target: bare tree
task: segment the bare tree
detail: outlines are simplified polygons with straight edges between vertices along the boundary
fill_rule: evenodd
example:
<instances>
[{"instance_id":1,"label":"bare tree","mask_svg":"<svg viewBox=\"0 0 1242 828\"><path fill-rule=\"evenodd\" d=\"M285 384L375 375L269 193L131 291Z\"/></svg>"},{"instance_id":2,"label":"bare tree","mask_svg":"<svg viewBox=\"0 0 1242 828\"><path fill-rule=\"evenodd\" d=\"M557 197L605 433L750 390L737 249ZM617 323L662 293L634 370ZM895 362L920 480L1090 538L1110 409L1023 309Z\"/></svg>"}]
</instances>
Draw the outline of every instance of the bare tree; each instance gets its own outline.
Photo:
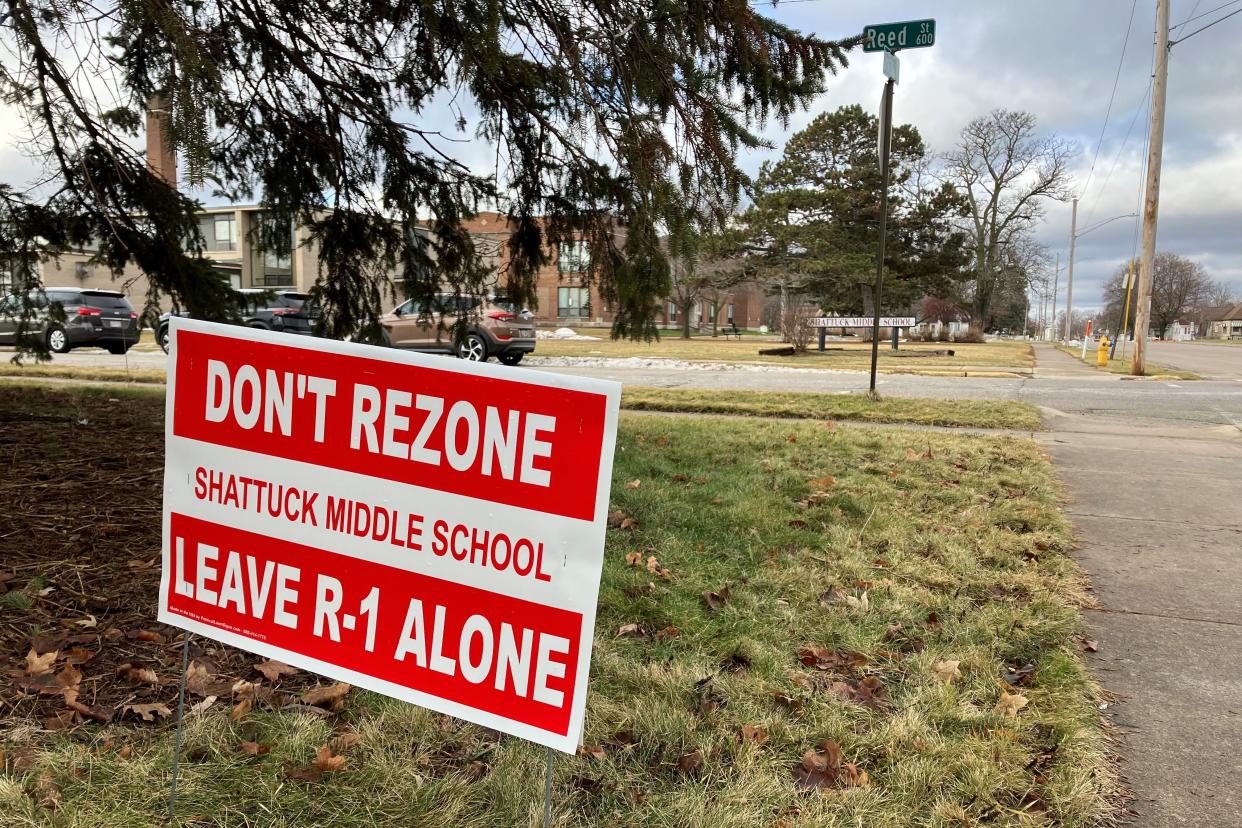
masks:
<instances>
[{"instance_id":1,"label":"bare tree","mask_svg":"<svg viewBox=\"0 0 1242 828\"><path fill-rule=\"evenodd\" d=\"M1210 284L1203 302L1203 307L1219 307L1236 304L1239 300L1239 295L1233 285L1222 280L1214 280Z\"/></svg>"},{"instance_id":2,"label":"bare tree","mask_svg":"<svg viewBox=\"0 0 1242 828\"><path fill-rule=\"evenodd\" d=\"M1029 113L998 110L970 122L963 130L957 147L946 156L948 174L967 201L967 215L962 228L969 233L974 255L974 277L970 298L971 321L980 326L988 325L994 299L1011 268L1007 266L1007 252L1027 239L1042 213L1044 199L1063 201L1070 196L1068 162L1074 152L1072 144L1053 135L1039 136L1035 117Z\"/></svg>"},{"instance_id":3,"label":"bare tree","mask_svg":"<svg viewBox=\"0 0 1242 828\"><path fill-rule=\"evenodd\" d=\"M691 318L693 310L701 300L705 285L701 276L698 272L693 258L686 256L679 256L670 262L671 289L668 297L680 316L681 339L691 339Z\"/></svg>"},{"instance_id":4,"label":"bare tree","mask_svg":"<svg viewBox=\"0 0 1242 828\"><path fill-rule=\"evenodd\" d=\"M1210 279L1202 265L1187 258L1168 252L1160 252L1155 256L1151 302L1151 327L1157 336L1162 336L1169 326L1184 318L1197 317L1201 308L1208 304L1213 292L1220 284ZM1135 284L1137 280L1138 261L1121 264L1104 285L1104 294L1106 299L1105 318L1119 329L1124 313L1126 277L1132 263L1135 271ZM1130 298L1129 324L1133 325L1138 292L1132 288Z\"/></svg>"}]
</instances>

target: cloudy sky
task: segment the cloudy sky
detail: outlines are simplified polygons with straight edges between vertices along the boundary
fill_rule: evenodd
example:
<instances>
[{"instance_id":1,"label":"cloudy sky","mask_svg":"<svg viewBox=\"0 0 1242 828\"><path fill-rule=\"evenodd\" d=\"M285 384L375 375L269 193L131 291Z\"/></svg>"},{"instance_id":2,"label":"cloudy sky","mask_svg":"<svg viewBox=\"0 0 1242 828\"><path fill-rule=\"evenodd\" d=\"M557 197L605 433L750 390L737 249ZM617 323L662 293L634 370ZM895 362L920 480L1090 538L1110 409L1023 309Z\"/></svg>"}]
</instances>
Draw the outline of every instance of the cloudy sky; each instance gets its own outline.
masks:
<instances>
[{"instance_id":1,"label":"cloudy sky","mask_svg":"<svg viewBox=\"0 0 1242 828\"><path fill-rule=\"evenodd\" d=\"M865 24L933 17L938 21L935 47L902 52L894 119L916 125L934 150L948 149L967 120L999 107L1031 111L1044 129L1058 133L1081 147L1073 169L1080 197L1079 229L1138 210L1156 0L931 1L918 4L893 0L789 0L762 11L788 25L834 39L860 32ZM1242 299L1242 70L1241 13L1175 46L1171 54L1158 247L1202 261L1212 277L1230 282ZM1110 223L1079 238L1074 287L1076 309L1098 306L1102 281L1131 254L1137 221L1127 218ZM798 115L787 131L771 125L764 133L777 147L818 113L856 102L875 112L882 85L881 56L858 52L809 111ZM37 174L12 141L22 127L11 111L0 110L0 182L21 183ZM1174 39L1239 8L1242 0L1172 0L1172 23L1199 17L1174 32ZM1066 263L1070 228L1070 204L1051 203L1039 238ZM461 156L485 164L494 157L487 147L463 144ZM771 152L744 156L743 165L752 172ZM1105 118L1115 77L1119 78L1107 122ZM446 109L435 116L450 124L455 116ZM1062 272L1059 308L1064 308L1065 276ZM1102 127L1105 135L1090 173Z\"/></svg>"},{"instance_id":2,"label":"cloudy sky","mask_svg":"<svg viewBox=\"0 0 1242 828\"><path fill-rule=\"evenodd\" d=\"M848 2L810 0L780 4L766 13L791 26L832 38L861 30L865 24L935 17L937 37L934 47L901 52L901 77L894 103L894 119L916 125L934 150L950 148L965 122L996 107L1030 111L1044 129L1056 132L1081 146L1073 169L1080 199L1078 229L1140 209L1138 196L1148 122L1146 104L1153 53L1155 0L1043 0L1039 2ZM1201 261L1214 278L1229 281L1242 299L1242 50L1241 13L1173 47L1170 59L1158 247ZM1102 282L1131 254L1137 221L1127 217L1079 237L1073 286L1075 308L1098 306ZM883 78L881 55L856 53L815 109L790 126L796 130L819 111L857 102L876 112ZM1071 213L1070 204L1048 203L1040 240L1067 262ZM1224 0L1172 0L1172 25L1221 6ZM1174 30L1174 40L1242 6L1236 2ZM1089 175L1116 76L1117 87L1094 172ZM1120 61L1132 5L1134 13L1124 60ZM1062 271L1059 308L1065 308L1065 275ZM784 131L767 130L779 145Z\"/></svg>"}]
</instances>

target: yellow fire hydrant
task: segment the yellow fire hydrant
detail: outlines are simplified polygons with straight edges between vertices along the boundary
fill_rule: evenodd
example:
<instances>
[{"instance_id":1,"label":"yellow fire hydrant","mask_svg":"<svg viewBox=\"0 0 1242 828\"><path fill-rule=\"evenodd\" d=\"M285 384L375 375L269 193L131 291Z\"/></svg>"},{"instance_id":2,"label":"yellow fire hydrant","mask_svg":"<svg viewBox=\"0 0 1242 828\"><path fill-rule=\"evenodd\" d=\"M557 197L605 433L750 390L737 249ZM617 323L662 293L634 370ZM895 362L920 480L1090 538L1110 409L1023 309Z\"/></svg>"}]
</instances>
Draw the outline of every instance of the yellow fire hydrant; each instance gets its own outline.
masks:
<instances>
[{"instance_id":1,"label":"yellow fire hydrant","mask_svg":"<svg viewBox=\"0 0 1242 828\"><path fill-rule=\"evenodd\" d=\"M1102 335L1099 341L1097 352L1097 364L1100 366L1107 366L1109 358L1110 342L1106 335Z\"/></svg>"}]
</instances>

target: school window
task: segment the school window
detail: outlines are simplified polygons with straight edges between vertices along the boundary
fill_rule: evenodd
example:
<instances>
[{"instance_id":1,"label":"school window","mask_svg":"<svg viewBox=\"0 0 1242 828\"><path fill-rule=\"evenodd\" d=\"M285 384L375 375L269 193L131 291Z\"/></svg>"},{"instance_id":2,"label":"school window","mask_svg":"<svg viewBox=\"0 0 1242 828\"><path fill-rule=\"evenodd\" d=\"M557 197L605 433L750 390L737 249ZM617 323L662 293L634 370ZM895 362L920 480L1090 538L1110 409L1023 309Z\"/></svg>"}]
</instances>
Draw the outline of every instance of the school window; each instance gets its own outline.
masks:
<instances>
[{"instance_id":1,"label":"school window","mask_svg":"<svg viewBox=\"0 0 1242 828\"><path fill-rule=\"evenodd\" d=\"M727 321L730 325L734 324L734 307L733 303L728 303L726 306L726 317Z\"/></svg>"},{"instance_id":2,"label":"school window","mask_svg":"<svg viewBox=\"0 0 1242 828\"><path fill-rule=\"evenodd\" d=\"M558 266L561 273L583 273L589 270L590 260L589 248L586 241L580 240L572 242L561 243L558 248Z\"/></svg>"},{"instance_id":3,"label":"school window","mask_svg":"<svg viewBox=\"0 0 1242 828\"><path fill-rule=\"evenodd\" d=\"M710 303L706 303L707 315L707 320L709 323L715 321L716 317L716 309L714 304L709 302Z\"/></svg>"},{"instance_id":4,"label":"school window","mask_svg":"<svg viewBox=\"0 0 1242 828\"><path fill-rule=\"evenodd\" d=\"M669 301L667 308L667 314L669 322L677 322L677 306L673 303Z\"/></svg>"},{"instance_id":5,"label":"school window","mask_svg":"<svg viewBox=\"0 0 1242 828\"><path fill-rule=\"evenodd\" d=\"M590 296L588 288L580 287L559 287L558 292L558 317L575 317L584 318L590 316Z\"/></svg>"}]
</instances>

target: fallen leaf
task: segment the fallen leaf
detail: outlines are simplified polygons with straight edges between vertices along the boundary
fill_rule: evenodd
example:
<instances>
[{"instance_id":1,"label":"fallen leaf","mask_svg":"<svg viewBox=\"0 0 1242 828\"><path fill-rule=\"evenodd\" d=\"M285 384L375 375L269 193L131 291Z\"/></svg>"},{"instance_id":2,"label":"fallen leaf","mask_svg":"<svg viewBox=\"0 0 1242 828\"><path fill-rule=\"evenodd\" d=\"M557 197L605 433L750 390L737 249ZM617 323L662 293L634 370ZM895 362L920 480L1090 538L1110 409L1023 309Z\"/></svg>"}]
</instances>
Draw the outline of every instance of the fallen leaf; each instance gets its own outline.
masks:
<instances>
[{"instance_id":1,"label":"fallen leaf","mask_svg":"<svg viewBox=\"0 0 1242 828\"><path fill-rule=\"evenodd\" d=\"M621 626L618 630L617 637L636 636L644 635L645 631L644 628L640 625L636 623L628 623Z\"/></svg>"},{"instance_id":2,"label":"fallen leaf","mask_svg":"<svg viewBox=\"0 0 1242 828\"><path fill-rule=\"evenodd\" d=\"M38 778L34 787L34 793L40 806L48 810L58 810L61 804L61 793L50 771L43 771Z\"/></svg>"},{"instance_id":3,"label":"fallen leaf","mask_svg":"<svg viewBox=\"0 0 1242 828\"><path fill-rule=\"evenodd\" d=\"M752 725L741 725L740 732L742 742L750 742L756 744L762 744L767 741L768 735L766 729L760 726Z\"/></svg>"},{"instance_id":4,"label":"fallen leaf","mask_svg":"<svg viewBox=\"0 0 1242 828\"><path fill-rule=\"evenodd\" d=\"M794 776L797 787L806 790L832 787L836 785L841 773L842 753L838 744L832 740L825 740L816 748L805 752L799 765L794 768Z\"/></svg>"},{"instance_id":5,"label":"fallen leaf","mask_svg":"<svg viewBox=\"0 0 1242 828\"><path fill-rule=\"evenodd\" d=\"M313 766L317 770L324 773L341 771L344 767L346 762L345 756L334 755L332 749L326 745L321 747L317 750Z\"/></svg>"},{"instance_id":6,"label":"fallen leaf","mask_svg":"<svg viewBox=\"0 0 1242 828\"><path fill-rule=\"evenodd\" d=\"M361 743L361 736L357 733L353 731L346 731L334 737L329 743L329 747L336 753L341 753Z\"/></svg>"},{"instance_id":7,"label":"fallen leaf","mask_svg":"<svg viewBox=\"0 0 1242 828\"><path fill-rule=\"evenodd\" d=\"M123 678L129 681L136 683L155 685L159 684L159 679L155 671L136 662L128 662L121 665L116 669L116 673Z\"/></svg>"},{"instance_id":8,"label":"fallen leaf","mask_svg":"<svg viewBox=\"0 0 1242 828\"><path fill-rule=\"evenodd\" d=\"M337 683L332 685L313 688L301 695L301 701L310 705L323 706L328 705L341 699L352 690L351 685L344 683Z\"/></svg>"},{"instance_id":9,"label":"fallen leaf","mask_svg":"<svg viewBox=\"0 0 1242 828\"><path fill-rule=\"evenodd\" d=\"M708 607L714 610L723 608L729 602L730 596L730 584L726 584L716 591L706 591L701 594Z\"/></svg>"},{"instance_id":10,"label":"fallen leaf","mask_svg":"<svg viewBox=\"0 0 1242 828\"><path fill-rule=\"evenodd\" d=\"M140 629L129 633L127 637L133 640L162 644L166 643L166 637L160 633L144 629Z\"/></svg>"},{"instance_id":11,"label":"fallen leaf","mask_svg":"<svg viewBox=\"0 0 1242 828\"><path fill-rule=\"evenodd\" d=\"M850 608L859 610L864 613L868 612L870 607L868 593L865 589L859 597L849 596L845 596L845 602Z\"/></svg>"},{"instance_id":12,"label":"fallen leaf","mask_svg":"<svg viewBox=\"0 0 1242 828\"><path fill-rule=\"evenodd\" d=\"M798 529L806 529L809 524L805 520L797 519L791 520L786 524L791 528Z\"/></svg>"},{"instance_id":13,"label":"fallen leaf","mask_svg":"<svg viewBox=\"0 0 1242 828\"><path fill-rule=\"evenodd\" d=\"M168 706L162 703L152 703L148 704L135 704L127 705L124 710L139 716L143 721L150 722L155 721L157 717L162 718L170 717L172 713Z\"/></svg>"},{"instance_id":14,"label":"fallen leaf","mask_svg":"<svg viewBox=\"0 0 1242 828\"><path fill-rule=\"evenodd\" d=\"M96 657L97 653L82 647L74 647L65 651L64 655L68 663L74 665L79 665L84 664Z\"/></svg>"},{"instance_id":15,"label":"fallen leaf","mask_svg":"<svg viewBox=\"0 0 1242 828\"><path fill-rule=\"evenodd\" d=\"M782 692L775 692L773 697L777 703L785 707L795 713L800 713L804 706L804 700Z\"/></svg>"},{"instance_id":16,"label":"fallen leaf","mask_svg":"<svg viewBox=\"0 0 1242 828\"><path fill-rule=\"evenodd\" d=\"M937 661L933 666L932 671L935 678L940 681L946 683L951 683L961 675L959 670L960 660L946 660L944 661Z\"/></svg>"},{"instance_id":17,"label":"fallen leaf","mask_svg":"<svg viewBox=\"0 0 1242 828\"><path fill-rule=\"evenodd\" d=\"M251 710L253 706L253 699L248 697L243 699L234 706L230 714L230 718L235 722L241 721Z\"/></svg>"},{"instance_id":18,"label":"fallen leaf","mask_svg":"<svg viewBox=\"0 0 1242 828\"><path fill-rule=\"evenodd\" d=\"M1023 686L1027 684L1031 676L1036 672L1036 666L1032 663L1029 663L1012 669L1006 668L1004 678L1007 683L1012 686Z\"/></svg>"},{"instance_id":19,"label":"fallen leaf","mask_svg":"<svg viewBox=\"0 0 1242 828\"><path fill-rule=\"evenodd\" d=\"M826 476L809 481L810 487L814 490L823 490L831 487L835 485L835 478L831 476Z\"/></svg>"},{"instance_id":20,"label":"fallen leaf","mask_svg":"<svg viewBox=\"0 0 1242 828\"><path fill-rule=\"evenodd\" d=\"M190 716L200 715L212 706L217 701L218 696L212 695L205 698L192 706L190 710Z\"/></svg>"},{"instance_id":21,"label":"fallen leaf","mask_svg":"<svg viewBox=\"0 0 1242 828\"><path fill-rule=\"evenodd\" d=\"M646 570L653 573L659 571L660 565L658 559L654 556L649 556L646 561Z\"/></svg>"},{"instance_id":22,"label":"fallen leaf","mask_svg":"<svg viewBox=\"0 0 1242 828\"><path fill-rule=\"evenodd\" d=\"M232 693L232 684L227 680L213 676L205 665L196 660L190 663L186 673L186 688L193 694L205 697L210 696L217 697Z\"/></svg>"},{"instance_id":23,"label":"fallen leaf","mask_svg":"<svg viewBox=\"0 0 1242 828\"><path fill-rule=\"evenodd\" d=\"M1095 640L1089 639L1082 639L1080 645L1082 650L1086 652L1094 653L1098 651L1098 644Z\"/></svg>"},{"instance_id":24,"label":"fallen leaf","mask_svg":"<svg viewBox=\"0 0 1242 828\"><path fill-rule=\"evenodd\" d=\"M655 633L654 638L658 641L663 641L678 637L680 634L680 630L676 627L672 626L668 626Z\"/></svg>"},{"instance_id":25,"label":"fallen leaf","mask_svg":"<svg viewBox=\"0 0 1242 828\"><path fill-rule=\"evenodd\" d=\"M626 563L628 566L639 567L643 566L643 556L641 552L633 551L626 554Z\"/></svg>"},{"instance_id":26,"label":"fallen leaf","mask_svg":"<svg viewBox=\"0 0 1242 828\"><path fill-rule=\"evenodd\" d=\"M78 626L89 629L94 629L97 625L97 621L94 615L88 615L86 618L78 620L72 623Z\"/></svg>"},{"instance_id":27,"label":"fallen leaf","mask_svg":"<svg viewBox=\"0 0 1242 828\"><path fill-rule=\"evenodd\" d=\"M578 750L578 755L602 761L606 759L606 753L604 747L600 745L581 745Z\"/></svg>"},{"instance_id":28,"label":"fallen leaf","mask_svg":"<svg viewBox=\"0 0 1242 828\"><path fill-rule=\"evenodd\" d=\"M853 651L835 651L819 645L804 645L797 650L797 656L802 664L826 671L833 670L850 670L864 666L868 663L869 659L861 653Z\"/></svg>"},{"instance_id":29,"label":"fallen leaf","mask_svg":"<svg viewBox=\"0 0 1242 828\"><path fill-rule=\"evenodd\" d=\"M28 675L35 676L47 673L51 671L59 653L58 651L53 651L40 655L32 648L26 656L26 666L25 670Z\"/></svg>"},{"instance_id":30,"label":"fallen leaf","mask_svg":"<svg viewBox=\"0 0 1242 828\"><path fill-rule=\"evenodd\" d=\"M133 754L133 750L132 746L127 744L121 747L117 752L117 757L123 760L127 760L131 758Z\"/></svg>"},{"instance_id":31,"label":"fallen leaf","mask_svg":"<svg viewBox=\"0 0 1242 828\"><path fill-rule=\"evenodd\" d=\"M270 750L270 745L265 743L259 743L252 741L243 741L239 743L239 748L244 754L255 757L267 754Z\"/></svg>"},{"instance_id":32,"label":"fallen leaf","mask_svg":"<svg viewBox=\"0 0 1242 828\"><path fill-rule=\"evenodd\" d=\"M1008 718L1016 718L1019 712L1029 703L1028 699L1021 695L1003 692L994 709L994 713Z\"/></svg>"},{"instance_id":33,"label":"fallen leaf","mask_svg":"<svg viewBox=\"0 0 1242 828\"><path fill-rule=\"evenodd\" d=\"M635 489L639 488L641 484L641 480L635 479L630 481L625 484L625 488L630 489Z\"/></svg>"},{"instance_id":34,"label":"fallen leaf","mask_svg":"<svg viewBox=\"0 0 1242 828\"><path fill-rule=\"evenodd\" d=\"M787 442L792 444L797 443L797 438L795 434L791 434L787 436Z\"/></svg>"},{"instance_id":35,"label":"fallen leaf","mask_svg":"<svg viewBox=\"0 0 1242 828\"><path fill-rule=\"evenodd\" d=\"M96 706L89 705L79 701L79 693L77 689L66 689L63 694L66 706L81 716L104 724L112 719L112 711Z\"/></svg>"},{"instance_id":36,"label":"fallen leaf","mask_svg":"<svg viewBox=\"0 0 1242 828\"><path fill-rule=\"evenodd\" d=\"M619 527L622 522L626 517L623 512L616 510L610 512L607 517L607 522L610 527Z\"/></svg>"},{"instance_id":37,"label":"fallen leaf","mask_svg":"<svg viewBox=\"0 0 1242 828\"><path fill-rule=\"evenodd\" d=\"M677 767L680 772L687 775L692 775L697 774L703 764L704 759L701 750L696 748L695 750L682 754L677 763Z\"/></svg>"},{"instance_id":38,"label":"fallen leaf","mask_svg":"<svg viewBox=\"0 0 1242 828\"><path fill-rule=\"evenodd\" d=\"M273 660L268 660L255 665L255 670L262 674L270 682L276 683L282 676L291 675L298 673L297 669L281 662Z\"/></svg>"},{"instance_id":39,"label":"fallen leaf","mask_svg":"<svg viewBox=\"0 0 1242 828\"><path fill-rule=\"evenodd\" d=\"M636 520L627 517L622 520L619 525L619 528L623 530L628 530L636 528L640 524Z\"/></svg>"}]
</instances>

